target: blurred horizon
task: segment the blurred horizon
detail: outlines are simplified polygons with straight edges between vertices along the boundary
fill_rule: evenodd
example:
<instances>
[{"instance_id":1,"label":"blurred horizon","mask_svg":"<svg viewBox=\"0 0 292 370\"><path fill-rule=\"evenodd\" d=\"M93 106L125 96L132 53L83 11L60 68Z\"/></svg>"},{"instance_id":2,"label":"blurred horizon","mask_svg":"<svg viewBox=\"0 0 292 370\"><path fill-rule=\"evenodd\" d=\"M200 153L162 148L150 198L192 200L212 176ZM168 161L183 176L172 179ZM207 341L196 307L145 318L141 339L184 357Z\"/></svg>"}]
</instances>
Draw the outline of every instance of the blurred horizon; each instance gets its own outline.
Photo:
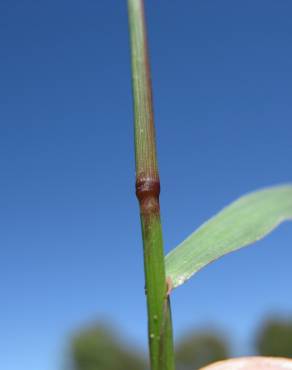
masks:
<instances>
[{"instance_id":1,"label":"blurred horizon","mask_svg":"<svg viewBox=\"0 0 292 370\"><path fill-rule=\"evenodd\" d=\"M88 324L81 327L71 336L66 353L67 365L64 369L73 370L117 370L121 369L145 370L149 368L149 363L147 357L147 351L142 351L134 343L130 343L126 340L125 336L114 328L111 324L101 321ZM190 328L182 336L175 341L175 348L176 370L197 370L211 363L234 357L242 356L242 353L234 354L233 342L223 331L215 328L206 327L199 329ZM250 347L253 349L247 354L250 356L268 356L292 358L292 317L289 319L275 316L267 319L259 324L256 332L250 340Z\"/></svg>"},{"instance_id":2,"label":"blurred horizon","mask_svg":"<svg viewBox=\"0 0 292 370\"><path fill-rule=\"evenodd\" d=\"M126 1L37 1L3 0L0 5L1 44L0 95L0 247L1 366L6 370L55 370L61 368L65 349L72 332L95 318L108 321L144 352L147 347L143 260L138 206L135 196L132 99ZM292 3L288 1L256 0L239 3L229 0L207 1L148 0L146 7L152 76L157 143L161 185L161 206L165 251L172 249L201 224L239 196L262 187L291 182L292 134L291 86L292 82L291 17ZM261 242L215 261L171 295L175 338L181 338L189 328L215 327L231 338L235 354L245 355L252 351L251 339L262 321L273 315L290 318L292 314L292 300L289 293L292 275L291 224L286 222Z\"/></svg>"}]
</instances>

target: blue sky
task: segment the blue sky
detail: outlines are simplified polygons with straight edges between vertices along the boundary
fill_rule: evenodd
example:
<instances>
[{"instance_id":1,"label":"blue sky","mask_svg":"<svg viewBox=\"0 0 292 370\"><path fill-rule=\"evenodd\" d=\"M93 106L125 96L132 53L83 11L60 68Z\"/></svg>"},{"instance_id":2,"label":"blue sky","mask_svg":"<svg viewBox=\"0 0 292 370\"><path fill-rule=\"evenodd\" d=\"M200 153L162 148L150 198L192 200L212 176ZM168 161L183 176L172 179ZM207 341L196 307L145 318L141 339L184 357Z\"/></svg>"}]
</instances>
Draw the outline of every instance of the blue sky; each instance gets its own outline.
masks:
<instances>
[{"instance_id":1,"label":"blue sky","mask_svg":"<svg viewBox=\"0 0 292 370\"><path fill-rule=\"evenodd\" d=\"M70 333L84 324L99 319L111 321L131 341L146 349L146 318L142 254L138 206L134 194L133 128L126 1L70 1L2 0L0 7L1 46L0 93L0 247L1 367L6 370L52 370L61 368ZM170 250L205 220L243 193L265 186L292 181L291 162L292 155L291 96L292 77L291 20L292 3L287 0L208 1L148 0L147 8L161 185L161 204L165 249ZM288 316L292 313L291 283L292 227L288 222L255 246L230 255L207 267L192 280L173 293L172 303L175 332L178 338L189 327L215 326L227 334L236 354L250 353L251 337L262 319L272 313Z\"/></svg>"}]
</instances>

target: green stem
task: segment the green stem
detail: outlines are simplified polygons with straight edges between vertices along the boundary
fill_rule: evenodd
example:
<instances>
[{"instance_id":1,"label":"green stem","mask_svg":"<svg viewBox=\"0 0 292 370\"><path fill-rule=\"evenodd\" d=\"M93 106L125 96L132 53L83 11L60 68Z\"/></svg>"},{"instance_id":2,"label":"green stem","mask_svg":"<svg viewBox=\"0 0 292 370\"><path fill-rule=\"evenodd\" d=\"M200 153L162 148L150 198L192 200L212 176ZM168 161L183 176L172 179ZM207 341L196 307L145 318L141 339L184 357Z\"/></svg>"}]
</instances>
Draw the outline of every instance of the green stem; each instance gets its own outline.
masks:
<instances>
[{"instance_id":1,"label":"green stem","mask_svg":"<svg viewBox=\"0 0 292 370\"><path fill-rule=\"evenodd\" d=\"M165 274L163 245L159 201L160 185L156 155L155 134L153 115L151 82L148 56L148 52L143 0L128 0L129 22L131 45L132 67L132 78L134 102L135 130L136 185L136 194L139 201L144 253L144 264L146 287L148 318L148 335L150 354L151 370L174 370L174 358L172 328L169 297Z\"/></svg>"}]
</instances>

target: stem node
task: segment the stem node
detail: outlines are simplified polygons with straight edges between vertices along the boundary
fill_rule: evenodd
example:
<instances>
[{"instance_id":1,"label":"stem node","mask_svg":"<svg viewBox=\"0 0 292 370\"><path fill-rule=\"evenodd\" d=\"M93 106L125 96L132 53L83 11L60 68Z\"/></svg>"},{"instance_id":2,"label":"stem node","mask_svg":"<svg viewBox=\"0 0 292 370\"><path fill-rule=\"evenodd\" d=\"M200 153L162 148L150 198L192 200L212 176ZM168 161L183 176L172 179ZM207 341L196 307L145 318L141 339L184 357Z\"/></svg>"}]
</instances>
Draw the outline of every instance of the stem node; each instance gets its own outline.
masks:
<instances>
[{"instance_id":1,"label":"stem node","mask_svg":"<svg viewBox=\"0 0 292 370\"><path fill-rule=\"evenodd\" d=\"M146 215L155 214L159 214L160 207L159 206L160 183L158 179L154 179L150 177L141 176L137 178L136 185L136 195L139 201L140 205L141 213Z\"/></svg>"},{"instance_id":2,"label":"stem node","mask_svg":"<svg viewBox=\"0 0 292 370\"><path fill-rule=\"evenodd\" d=\"M160 183L158 179L156 179L149 177L139 176L136 181L136 195L140 203L147 197L151 197L159 199L160 191Z\"/></svg>"}]
</instances>

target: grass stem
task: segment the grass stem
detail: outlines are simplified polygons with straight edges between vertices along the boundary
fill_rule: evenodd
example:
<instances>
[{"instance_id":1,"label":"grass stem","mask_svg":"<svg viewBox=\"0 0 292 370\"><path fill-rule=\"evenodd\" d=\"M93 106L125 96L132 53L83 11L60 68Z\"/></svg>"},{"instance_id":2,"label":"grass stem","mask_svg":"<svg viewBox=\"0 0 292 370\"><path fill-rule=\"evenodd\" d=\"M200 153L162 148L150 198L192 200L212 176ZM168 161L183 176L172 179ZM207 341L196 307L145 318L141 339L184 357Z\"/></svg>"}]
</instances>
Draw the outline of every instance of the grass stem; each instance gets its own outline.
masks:
<instances>
[{"instance_id":1,"label":"grass stem","mask_svg":"<svg viewBox=\"0 0 292 370\"><path fill-rule=\"evenodd\" d=\"M156 153L155 134L153 115L152 94L145 21L143 0L128 0L129 23L132 66L132 79L134 103L135 138L136 180L136 194L139 201L144 253L144 264L146 288L148 319L148 335L150 355L151 370L174 370L174 356L170 305L165 273L163 245L159 203L160 185Z\"/></svg>"}]
</instances>

